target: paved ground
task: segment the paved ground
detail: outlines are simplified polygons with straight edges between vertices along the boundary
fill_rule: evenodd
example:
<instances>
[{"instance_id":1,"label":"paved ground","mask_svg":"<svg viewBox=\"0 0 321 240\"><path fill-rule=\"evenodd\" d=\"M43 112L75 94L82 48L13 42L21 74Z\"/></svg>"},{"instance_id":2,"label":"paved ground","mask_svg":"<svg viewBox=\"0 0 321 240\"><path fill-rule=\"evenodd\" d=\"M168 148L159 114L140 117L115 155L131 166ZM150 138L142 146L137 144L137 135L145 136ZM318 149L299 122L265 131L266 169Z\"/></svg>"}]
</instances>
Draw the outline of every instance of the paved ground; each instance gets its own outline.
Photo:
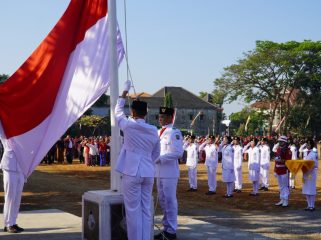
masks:
<instances>
[{"instance_id":1,"label":"paved ground","mask_svg":"<svg viewBox=\"0 0 321 240\"><path fill-rule=\"evenodd\" d=\"M218 212L210 217L208 212L198 217L179 216L179 221L178 240L194 240L198 239L207 240L230 239L245 240L282 239L321 239L321 229L320 218L321 212L308 213L300 211L281 212L277 217L275 214L265 214L253 213L238 215L232 214L229 212ZM25 228L25 232L18 234L10 234L0 231L0 240L81 240L81 218L71 214L54 209L49 210L45 210L22 212L19 216L18 223ZM156 215L155 224L159 225L161 217ZM159 231L155 227L155 234Z\"/></svg>"},{"instance_id":2,"label":"paved ground","mask_svg":"<svg viewBox=\"0 0 321 240\"><path fill-rule=\"evenodd\" d=\"M15 234L4 233L3 231L0 231L0 239L3 240L81 240L81 218L77 217L77 216L54 209L45 210L21 212L18 217L18 224L26 229L23 233ZM0 218L3 219L2 213Z\"/></svg>"}]
</instances>

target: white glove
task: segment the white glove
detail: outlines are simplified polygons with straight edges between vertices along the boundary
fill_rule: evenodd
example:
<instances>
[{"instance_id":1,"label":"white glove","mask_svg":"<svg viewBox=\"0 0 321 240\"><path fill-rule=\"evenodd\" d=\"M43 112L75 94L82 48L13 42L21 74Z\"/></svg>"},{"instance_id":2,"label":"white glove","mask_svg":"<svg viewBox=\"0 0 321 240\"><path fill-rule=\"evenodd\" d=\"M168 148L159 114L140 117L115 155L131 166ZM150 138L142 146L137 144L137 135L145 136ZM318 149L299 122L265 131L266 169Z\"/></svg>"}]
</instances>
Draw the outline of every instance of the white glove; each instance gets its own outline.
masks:
<instances>
[{"instance_id":1,"label":"white glove","mask_svg":"<svg viewBox=\"0 0 321 240\"><path fill-rule=\"evenodd\" d=\"M130 80L126 80L124 84L124 91L128 91L127 92L130 90L131 86L131 81Z\"/></svg>"}]
</instances>

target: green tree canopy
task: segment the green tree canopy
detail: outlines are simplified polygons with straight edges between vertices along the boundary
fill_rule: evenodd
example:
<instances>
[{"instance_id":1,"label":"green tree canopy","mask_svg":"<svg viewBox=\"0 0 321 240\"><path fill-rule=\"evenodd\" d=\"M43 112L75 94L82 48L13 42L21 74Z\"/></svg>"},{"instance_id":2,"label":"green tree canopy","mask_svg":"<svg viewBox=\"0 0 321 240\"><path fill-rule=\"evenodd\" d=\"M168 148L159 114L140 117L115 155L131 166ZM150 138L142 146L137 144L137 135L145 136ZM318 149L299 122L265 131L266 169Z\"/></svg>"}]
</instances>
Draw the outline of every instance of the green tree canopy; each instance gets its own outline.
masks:
<instances>
[{"instance_id":1,"label":"green tree canopy","mask_svg":"<svg viewBox=\"0 0 321 240\"><path fill-rule=\"evenodd\" d=\"M0 84L6 81L9 77L8 75L4 74L0 74Z\"/></svg>"},{"instance_id":2,"label":"green tree canopy","mask_svg":"<svg viewBox=\"0 0 321 240\"><path fill-rule=\"evenodd\" d=\"M230 129L231 134L239 136L252 135L261 135L265 133L265 129L264 120L266 117L264 113L265 112L258 112L253 110L249 108L245 108L240 111L241 112L233 113L231 114L229 118L231 120Z\"/></svg>"},{"instance_id":3,"label":"green tree canopy","mask_svg":"<svg viewBox=\"0 0 321 240\"><path fill-rule=\"evenodd\" d=\"M231 102L239 98L243 99L245 102L258 101L270 103L269 120L269 131L271 134L273 121L277 109L281 107L281 115L287 117L285 122L287 122L290 113L295 104L302 104L306 104L305 100L312 97L312 93L320 94L321 88L321 41L314 42L310 41L297 42L293 41L282 43L277 43L269 41L257 41L255 49L244 54L243 58L237 61L237 63L225 68L222 76L214 81L217 90L226 93L226 101ZM293 100L293 96L297 100L294 104Z\"/></svg>"}]
</instances>

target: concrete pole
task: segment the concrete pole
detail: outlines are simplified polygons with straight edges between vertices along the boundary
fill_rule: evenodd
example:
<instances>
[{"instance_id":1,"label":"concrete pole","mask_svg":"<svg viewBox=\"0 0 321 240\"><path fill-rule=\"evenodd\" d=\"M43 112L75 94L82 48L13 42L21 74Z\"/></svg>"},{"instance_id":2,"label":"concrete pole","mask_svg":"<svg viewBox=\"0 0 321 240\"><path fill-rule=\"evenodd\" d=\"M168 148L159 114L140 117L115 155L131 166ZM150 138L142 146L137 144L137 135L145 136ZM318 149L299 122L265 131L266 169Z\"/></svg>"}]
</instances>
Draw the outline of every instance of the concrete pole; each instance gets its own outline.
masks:
<instances>
[{"instance_id":1,"label":"concrete pole","mask_svg":"<svg viewBox=\"0 0 321 240\"><path fill-rule=\"evenodd\" d=\"M115 171L116 162L119 155L121 143L120 130L116 123L115 116L115 108L117 100L119 96L118 71L117 41L117 29L116 6L116 0L108 0L108 31L109 39L107 44L109 45L109 55L110 63L109 68L110 90L110 103L111 137L111 150L110 155L111 161L111 190L121 192L121 178L119 173Z\"/></svg>"}]
</instances>

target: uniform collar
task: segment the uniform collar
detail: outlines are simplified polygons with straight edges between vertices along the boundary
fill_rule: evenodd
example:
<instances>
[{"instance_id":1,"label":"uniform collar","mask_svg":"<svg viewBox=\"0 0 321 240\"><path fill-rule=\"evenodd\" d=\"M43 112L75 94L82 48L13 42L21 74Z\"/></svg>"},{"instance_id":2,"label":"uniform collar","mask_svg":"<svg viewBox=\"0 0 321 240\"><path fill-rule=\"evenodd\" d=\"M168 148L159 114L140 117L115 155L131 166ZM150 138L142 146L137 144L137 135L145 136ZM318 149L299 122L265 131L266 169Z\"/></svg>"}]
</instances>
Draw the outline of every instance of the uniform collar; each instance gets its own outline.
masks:
<instances>
[{"instance_id":1,"label":"uniform collar","mask_svg":"<svg viewBox=\"0 0 321 240\"><path fill-rule=\"evenodd\" d=\"M162 128L165 128L172 127L173 124L169 124L162 126Z\"/></svg>"},{"instance_id":2,"label":"uniform collar","mask_svg":"<svg viewBox=\"0 0 321 240\"><path fill-rule=\"evenodd\" d=\"M145 123L145 119L138 118L133 120L137 121L135 122L141 123Z\"/></svg>"}]
</instances>

